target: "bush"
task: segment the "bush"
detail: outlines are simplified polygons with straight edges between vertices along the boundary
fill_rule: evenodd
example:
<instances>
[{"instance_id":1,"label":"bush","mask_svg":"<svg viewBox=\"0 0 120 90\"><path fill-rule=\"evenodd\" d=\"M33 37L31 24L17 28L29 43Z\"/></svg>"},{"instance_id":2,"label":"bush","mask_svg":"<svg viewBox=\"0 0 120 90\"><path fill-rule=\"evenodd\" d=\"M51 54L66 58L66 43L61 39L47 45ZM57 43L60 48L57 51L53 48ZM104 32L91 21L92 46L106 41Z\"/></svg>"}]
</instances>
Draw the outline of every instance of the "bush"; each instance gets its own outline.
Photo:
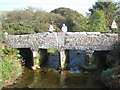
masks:
<instances>
[{"instance_id":1,"label":"bush","mask_svg":"<svg viewBox=\"0 0 120 90\"><path fill-rule=\"evenodd\" d=\"M90 64L92 65L87 65L89 66L85 65L82 67L87 70L92 70L97 69L97 66L94 64Z\"/></svg>"},{"instance_id":2,"label":"bush","mask_svg":"<svg viewBox=\"0 0 120 90\"><path fill-rule=\"evenodd\" d=\"M120 64L120 59L119 61L120 55L120 43L116 43L114 46L114 50L113 50L106 55L106 63L109 64L110 68L111 66L114 67L119 66Z\"/></svg>"},{"instance_id":3,"label":"bush","mask_svg":"<svg viewBox=\"0 0 120 90\"><path fill-rule=\"evenodd\" d=\"M16 34L14 35L18 34L16 35L27 34L31 34L35 33L32 27L28 25L26 25L23 23L17 23L15 24L11 24L4 26L5 31L9 33L10 34Z\"/></svg>"},{"instance_id":4,"label":"bush","mask_svg":"<svg viewBox=\"0 0 120 90\"><path fill-rule=\"evenodd\" d=\"M80 13L76 11L69 8L61 7L56 9L55 9L50 12L53 13L58 14L62 16L67 20L64 22L68 27L68 31L71 32L78 32L87 31L88 27L86 21L87 23L87 18L85 17Z\"/></svg>"},{"instance_id":5,"label":"bush","mask_svg":"<svg viewBox=\"0 0 120 90\"><path fill-rule=\"evenodd\" d=\"M28 9L13 11L9 12L6 17L7 18L2 21L3 29L6 29L6 27L9 28L9 32L12 33L13 31L11 30L14 30L18 32L13 32L19 34L21 34L19 31L24 33L22 33L23 34L29 33L33 33L36 32L34 33L44 32L48 32L49 25L52 23L53 24L54 24L55 29L59 30L62 27L60 27L63 23L65 20L65 18L60 15L52 13L50 13L40 10L35 10L32 8L28 8ZM11 26L12 25L15 24L13 29ZM22 26L19 25L19 23L21 24L22 22ZM28 27L26 29L26 26L30 26ZM15 29L18 28L17 30Z\"/></svg>"},{"instance_id":6,"label":"bush","mask_svg":"<svg viewBox=\"0 0 120 90\"><path fill-rule=\"evenodd\" d=\"M115 87L115 83L116 77L113 73L113 69L108 69L104 71L103 71L101 75L101 80L106 86L111 88Z\"/></svg>"},{"instance_id":7,"label":"bush","mask_svg":"<svg viewBox=\"0 0 120 90\"><path fill-rule=\"evenodd\" d=\"M102 10L96 9L90 18L89 25L89 31L92 32L104 32L102 33L107 32L108 32L108 30L105 17L104 12Z\"/></svg>"},{"instance_id":8,"label":"bush","mask_svg":"<svg viewBox=\"0 0 120 90\"><path fill-rule=\"evenodd\" d=\"M11 80L14 80L15 78L18 74L19 73L22 71L21 67L21 63L17 60L20 58L19 51L15 49L13 49L9 47L4 46L2 47L1 47L0 51L2 63L2 82L4 83Z\"/></svg>"}]
</instances>

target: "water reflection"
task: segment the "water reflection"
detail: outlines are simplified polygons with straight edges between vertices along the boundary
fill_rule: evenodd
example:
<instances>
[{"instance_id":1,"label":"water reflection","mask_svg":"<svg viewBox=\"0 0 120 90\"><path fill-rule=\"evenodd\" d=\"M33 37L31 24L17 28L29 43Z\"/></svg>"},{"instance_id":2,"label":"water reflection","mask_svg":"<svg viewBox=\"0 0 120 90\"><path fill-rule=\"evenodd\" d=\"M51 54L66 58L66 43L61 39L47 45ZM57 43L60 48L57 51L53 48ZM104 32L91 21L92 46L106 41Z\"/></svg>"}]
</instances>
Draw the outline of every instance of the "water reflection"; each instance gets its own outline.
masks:
<instances>
[{"instance_id":1,"label":"water reflection","mask_svg":"<svg viewBox=\"0 0 120 90\"><path fill-rule=\"evenodd\" d=\"M76 74L80 74L82 72L79 70L75 70L77 71L70 71L70 73Z\"/></svg>"},{"instance_id":2,"label":"water reflection","mask_svg":"<svg viewBox=\"0 0 120 90\"><path fill-rule=\"evenodd\" d=\"M63 88L67 88L67 86L65 81L66 77L66 74L63 70L60 75L60 86Z\"/></svg>"},{"instance_id":3,"label":"water reflection","mask_svg":"<svg viewBox=\"0 0 120 90\"><path fill-rule=\"evenodd\" d=\"M81 69L82 65L83 66L85 62L85 51L83 50L69 50L69 54L68 52L69 56L68 60L69 59L67 62L67 69L73 70L72 69L76 70ZM56 69L59 68L60 63L59 56L59 52L55 52L57 53L49 53L49 54L48 58L49 56L47 63L46 61L45 65L41 66L43 67L52 68Z\"/></svg>"},{"instance_id":4,"label":"water reflection","mask_svg":"<svg viewBox=\"0 0 120 90\"><path fill-rule=\"evenodd\" d=\"M85 61L85 51L83 50L69 50L69 61L67 67L70 69L78 70L79 69L84 65Z\"/></svg>"},{"instance_id":5,"label":"water reflection","mask_svg":"<svg viewBox=\"0 0 120 90\"><path fill-rule=\"evenodd\" d=\"M71 71L59 71L54 69L42 68L38 70L32 71L34 70L30 70L25 68L24 70L23 68L23 74L17 79L13 85L5 87L8 88L27 88L25 87L30 88L102 88L105 86L100 82L99 77L99 73L92 73L85 75L87 74L82 73L79 71L75 71L75 74L73 70L71 74ZM4 90L6 88L2 89Z\"/></svg>"}]
</instances>

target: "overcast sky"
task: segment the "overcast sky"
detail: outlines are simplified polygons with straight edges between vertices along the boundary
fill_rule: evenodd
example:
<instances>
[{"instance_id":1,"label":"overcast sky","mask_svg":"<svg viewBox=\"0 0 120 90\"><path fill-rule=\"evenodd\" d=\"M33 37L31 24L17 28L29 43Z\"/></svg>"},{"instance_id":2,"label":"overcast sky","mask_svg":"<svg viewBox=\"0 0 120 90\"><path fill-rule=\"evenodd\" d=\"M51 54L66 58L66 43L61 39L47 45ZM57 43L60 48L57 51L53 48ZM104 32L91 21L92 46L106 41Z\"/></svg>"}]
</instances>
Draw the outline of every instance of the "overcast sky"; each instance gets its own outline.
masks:
<instances>
[{"instance_id":1,"label":"overcast sky","mask_svg":"<svg viewBox=\"0 0 120 90\"><path fill-rule=\"evenodd\" d=\"M84 13L89 11L87 10L92 7L93 3L94 5L97 0L0 0L0 11L10 11L12 10L25 8L30 6L32 7L41 8L41 9L46 11L49 12L52 10L53 10L59 7L63 7L70 8L79 12L83 14L86 14ZM120 0L111 0L115 2L117 1L120 1Z\"/></svg>"}]
</instances>

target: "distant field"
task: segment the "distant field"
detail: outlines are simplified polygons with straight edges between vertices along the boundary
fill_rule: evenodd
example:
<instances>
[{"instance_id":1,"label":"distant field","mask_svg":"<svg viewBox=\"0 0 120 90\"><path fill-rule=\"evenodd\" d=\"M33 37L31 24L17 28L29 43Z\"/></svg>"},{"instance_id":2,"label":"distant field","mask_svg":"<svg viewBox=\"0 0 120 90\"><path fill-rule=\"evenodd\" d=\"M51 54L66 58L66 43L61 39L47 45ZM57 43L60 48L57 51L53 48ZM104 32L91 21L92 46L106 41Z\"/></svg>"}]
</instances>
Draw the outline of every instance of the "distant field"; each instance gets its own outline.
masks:
<instances>
[{"instance_id":1,"label":"distant field","mask_svg":"<svg viewBox=\"0 0 120 90\"><path fill-rule=\"evenodd\" d=\"M0 11L0 16L6 16L8 12L9 11Z\"/></svg>"}]
</instances>

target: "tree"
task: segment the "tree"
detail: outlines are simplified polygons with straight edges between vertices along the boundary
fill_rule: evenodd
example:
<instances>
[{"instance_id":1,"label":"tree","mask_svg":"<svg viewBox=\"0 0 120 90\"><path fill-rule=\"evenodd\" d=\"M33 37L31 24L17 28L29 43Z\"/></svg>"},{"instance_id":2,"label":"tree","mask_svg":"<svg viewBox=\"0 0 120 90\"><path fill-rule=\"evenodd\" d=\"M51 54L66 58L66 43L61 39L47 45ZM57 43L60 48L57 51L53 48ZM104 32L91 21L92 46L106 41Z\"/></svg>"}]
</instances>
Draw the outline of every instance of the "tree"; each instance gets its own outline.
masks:
<instances>
[{"instance_id":1,"label":"tree","mask_svg":"<svg viewBox=\"0 0 120 90\"><path fill-rule=\"evenodd\" d=\"M95 10L94 11L91 17L90 16L89 27L89 31L95 32L93 31L100 32L108 32L108 28L105 26L107 26L105 18L105 16L102 10L97 9Z\"/></svg>"},{"instance_id":2,"label":"tree","mask_svg":"<svg viewBox=\"0 0 120 90\"><path fill-rule=\"evenodd\" d=\"M95 6L94 4L92 9L89 9L89 12L90 10L93 15L94 10L99 9L99 10L103 10L103 12L104 12L107 24L107 25L109 28L110 29L111 29L111 25L113 20L114 20L118 21L116 22L119 23L118 18L119 15L118 10L120 10L120 7L118 7L118 3L116 3L111 0L97 0L99 1L95 3Z\"/></svg>"},{"instance_id":3,"label":"tree","mask_svg":"<svg viewBox=\"0 0 120 90\"><path fill-rule=\"evenodd\" d=\"M60 15L46 12L44 11L42 11L38 9L30 8L26 8L28 9L18 10L17 10L9 12L7 16L5 17L8 19L4 20L3 21L3 30L5 26L9 26L9 24L22 23L26 24L24 25L29 25L36 33L41 32L47 32L48 30L48 26L49 28L50 23L53 23L56 28L56 29L60 29L59 26L62 25L62 24L65 20L65 18Z\"/></svg>"},{"instance_id":4,"label":"tree","mask_svg":"<svg viewBox=\"0 0 120 90\"><path fill-rule=\"evenodd\" d=\"M87 20L84 16L76 11L69 8L68 8L60 7L62 8L58 8L51 11L51 13L54 13L59 14L66 18L66 21L64 22L68 27L68 31L74 31L76 32L79 31L77 32L82 31L87 31L87 26L86 22Z\"/></svg>"},{"instance_id":5,"label":"tree","mask_svg":"<svg viewBox=\"0 0 120 90\"><path fill-rule=\"evenodd\" d=\"M118 27L118 32L120 35L120 29L119 31L120 25L120 1L118 2L117 3L117 7L116 14L117 12L116 20Z\"/></svg>"}]
</instances>

